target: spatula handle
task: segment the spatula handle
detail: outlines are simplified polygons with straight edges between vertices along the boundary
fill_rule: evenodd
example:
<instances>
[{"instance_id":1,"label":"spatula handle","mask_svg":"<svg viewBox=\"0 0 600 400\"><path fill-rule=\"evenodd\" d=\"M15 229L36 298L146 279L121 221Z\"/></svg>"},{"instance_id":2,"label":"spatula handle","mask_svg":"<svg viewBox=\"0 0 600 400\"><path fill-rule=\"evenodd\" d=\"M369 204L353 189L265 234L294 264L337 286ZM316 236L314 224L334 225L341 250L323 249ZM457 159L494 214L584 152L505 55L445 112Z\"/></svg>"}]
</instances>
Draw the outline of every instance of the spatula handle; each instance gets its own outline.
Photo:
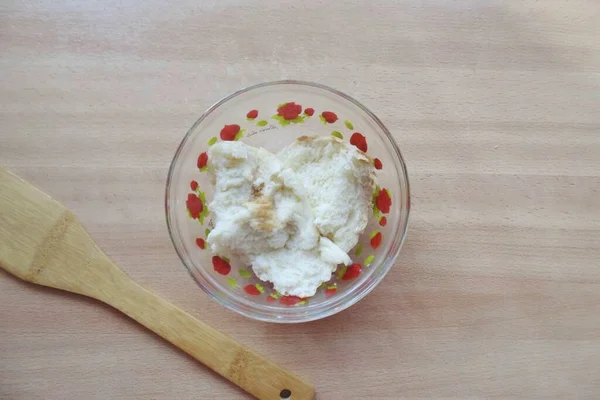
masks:
<instances>
[{"instance_id":1,"label":"spatula handle","mask_svg":"<svg viewBox=\"0 0 600 400\"><path fill-rule=\"evenodd\" d=\"M277 400L291 392L290 400L311 400L315 397L313 387L299 378L282 369L272 362L243 346L232 339L191 316L172 304L140 286L125 275L114 282L114 287L101 291L105 294L101 300L116 308L198 360L216 372L248 392L260 399Z\"/></svg>"}]
</instances>

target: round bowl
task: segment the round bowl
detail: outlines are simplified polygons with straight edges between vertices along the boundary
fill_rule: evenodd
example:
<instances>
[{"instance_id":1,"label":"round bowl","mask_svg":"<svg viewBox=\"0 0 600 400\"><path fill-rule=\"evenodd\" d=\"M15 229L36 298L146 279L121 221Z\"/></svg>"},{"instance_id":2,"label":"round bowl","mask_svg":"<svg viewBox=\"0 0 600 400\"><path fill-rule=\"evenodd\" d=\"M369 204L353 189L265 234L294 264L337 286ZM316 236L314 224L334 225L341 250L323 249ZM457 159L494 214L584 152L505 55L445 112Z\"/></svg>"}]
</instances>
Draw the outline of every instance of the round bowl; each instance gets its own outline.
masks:
<instances>
[{"instance_id":1,"label":"round bowl","mask_svg":"<svg viewBox=\"0 0 600 400\"><path fill-rule=\"evenodd\" d=\"M399 149L391 134L377 117L359 102L340 92L319 84L295 81L280 81L261 84L240 90L215 104L202 115L185 135L173 158L168 175L165 203L167 224L171 239L180 258L200 287L222 305L245 316L262 321L286 323L296 323L320 319L344 310L368 294L383 278L393 265L399 253L406 234L410 205L409 185L406 167ZM373 196L373 212L357 246L349 253L354 263L360 264L360 268L339 266L331 280L320 287L315 296L304 299L292 296L283 296L273 290L272 283L260 281L253 273L250 266L241 265L213 254L205 240L214 224L210 211L213 187L206 168L209 162L206 152L210 146L220 140L239 140L275 153L302 135L334 135L363 149L375 161L377 186Z\"/></svg>"}]
</instances>

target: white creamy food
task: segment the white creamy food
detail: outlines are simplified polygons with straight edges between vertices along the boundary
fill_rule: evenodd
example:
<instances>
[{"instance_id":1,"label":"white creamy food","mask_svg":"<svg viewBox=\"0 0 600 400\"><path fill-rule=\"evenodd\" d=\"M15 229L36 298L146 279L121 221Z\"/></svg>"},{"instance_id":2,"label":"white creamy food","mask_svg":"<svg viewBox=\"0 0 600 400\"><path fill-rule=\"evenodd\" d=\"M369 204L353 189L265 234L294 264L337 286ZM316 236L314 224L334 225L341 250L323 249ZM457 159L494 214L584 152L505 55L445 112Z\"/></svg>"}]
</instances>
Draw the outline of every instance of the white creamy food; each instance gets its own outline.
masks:
<instances>
[{"instance_id":1,"label":"white creamy food","mask_svg":"<svg viewBox=\"0 0 600 400\"><path fill-rule=\"evenodd\" d=\"M282 161L285 169L291 169L303 186L308 200L314 212L316 226L322 236L329 237L334 243L347 252L355 246L360 235L367 225L374 186L374 163L363 153L353 146L333 137L303 137L278 153L277 157Z\"/></svg>"},{"instance_id":2,"label":"white creamy food","mask_svg":"<svg viewBox=\"0 0 600 400\"><path fill-rule=\"evenodd\" d=\"M302 137L276 155L240 142L226 141L215 144L209 150L209 167L215 186L213 199L209 206L215 217L215 227L207 238L213 252L220 256L235 257L252 268L259 279L272 282L276 291L284 295L307 297L314 295L319 286L330 279L338 264L350 264L351 260L347 253L358 241L358 237L366 226L373 186L374 167L368 158L354 147L334 138L316 138Z\"/></svg>"}]
</instances>

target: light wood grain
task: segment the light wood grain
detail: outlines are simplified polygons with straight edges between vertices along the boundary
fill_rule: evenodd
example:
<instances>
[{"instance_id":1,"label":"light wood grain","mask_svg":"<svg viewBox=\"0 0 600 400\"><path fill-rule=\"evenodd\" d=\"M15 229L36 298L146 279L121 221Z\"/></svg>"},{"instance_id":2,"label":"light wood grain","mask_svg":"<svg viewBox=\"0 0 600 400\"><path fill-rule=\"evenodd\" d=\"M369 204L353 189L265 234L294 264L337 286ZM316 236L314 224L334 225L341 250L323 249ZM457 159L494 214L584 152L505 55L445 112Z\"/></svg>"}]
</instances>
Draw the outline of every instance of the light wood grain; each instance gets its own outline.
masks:
<instances>
[{"instance_id":1,"label":"light wood grain","mask_svg":"<svg viewBox=\"0 0 600 400\"><path fill-rule=\"evenodd\" d=\"M0 167L0 268L25 281L94 298L114 307L187 353L244 390L262 400L278 399L284 391L292 394L295 400L314 400L314 389L310 385L218 331L185 313L180 309L135 283L102 252L73 214L62 205L17 176Z\"/></svg>"},{"instance_id":2,"label":"light wood grain","mask_svg":"<svg viewBox=\"0 0 600 400\"><path fill-rule=\"evenodd\" d=\"M600 96L600 4L596 1L446 1L342 2L274 0L259 1L92 1L8 0L0 4L0 163L37 185L73 210L106 253L139 283L164 296L211 325L313 382L321 399L556 398L596 399L600 388ZM375 291L355 306L324 321L292 326L275 326L247 320L216 305L192 281L172 250L164 222L163 197L167 168L179 140L206 107L242 86L286 77L322 82L354 96L373 110L393 132L407 161L413 191L410 235L396 265ZM36 288L0 273L0 305L0 336L0 398L17 399L242 399L245 395L119 314L75 296Z\"/></svg>"}]
</instances>

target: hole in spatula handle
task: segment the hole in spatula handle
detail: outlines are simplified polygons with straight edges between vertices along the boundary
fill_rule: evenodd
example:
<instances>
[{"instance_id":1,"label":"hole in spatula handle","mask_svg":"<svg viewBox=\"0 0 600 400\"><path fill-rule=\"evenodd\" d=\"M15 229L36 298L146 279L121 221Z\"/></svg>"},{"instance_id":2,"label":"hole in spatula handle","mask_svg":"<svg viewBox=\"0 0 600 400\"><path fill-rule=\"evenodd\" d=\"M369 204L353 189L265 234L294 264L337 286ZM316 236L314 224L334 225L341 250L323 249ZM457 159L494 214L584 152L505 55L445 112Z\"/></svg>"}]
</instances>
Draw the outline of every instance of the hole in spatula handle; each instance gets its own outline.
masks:
<instances>
[{"instance_id":1,"label":"hole in spatula handle","mask_svg":"<svg viewBox=\"0 0 600 400\"><path fill-rule=\"evenodd\" d=\"M288 389L283 389L280 393L280 400L291 400L291 396L292 394L290 390Z\"/></svg>"}]
</instances>

